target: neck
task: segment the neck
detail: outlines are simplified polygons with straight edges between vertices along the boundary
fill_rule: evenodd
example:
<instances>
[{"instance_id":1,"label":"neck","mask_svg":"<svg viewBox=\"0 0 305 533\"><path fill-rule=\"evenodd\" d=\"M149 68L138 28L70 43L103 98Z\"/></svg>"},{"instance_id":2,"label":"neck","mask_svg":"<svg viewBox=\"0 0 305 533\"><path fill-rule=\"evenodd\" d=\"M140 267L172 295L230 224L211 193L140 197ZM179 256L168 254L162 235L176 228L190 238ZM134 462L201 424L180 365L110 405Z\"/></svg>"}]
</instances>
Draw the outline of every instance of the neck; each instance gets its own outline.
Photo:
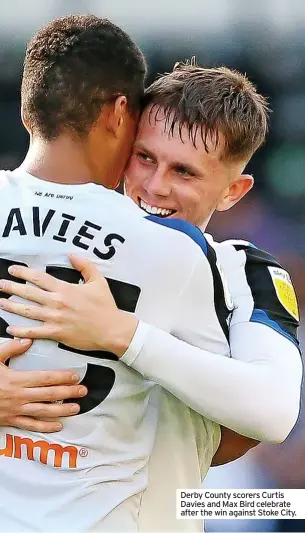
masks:
<instances>
[{"instance_id":1,"label":"neck","mask_svg":"<svg viewBox=\"0 0 305 533\"><path fill-rule=\"evenodd\" d=\"M99 169L98 175L94 170L88 161L85 143L78 141L63 135L53 140L49 141L36 137L31 139L29 149L22 165L25 170L34 176L47 181L65 184L79 184L92 182L102 184L104 176L106 183L107 173L107 169L105 164L105 169ZM103 157L103 152L101 149L101 161L107 161L107 157ZM97 174L99 178L97 181Z\"/></svg>"},{"instance_id":2,"label":"neck","mask_svg":"<svg viewBox=\"0 0 305 533\"><path fill-rule=\"evenodd\" d=\"M206 232L207 225L209 224L211 218L213 213L211 213L203 222L195 224L196 225L199 227L202 232Z\"/></svg>"}]
</instances>

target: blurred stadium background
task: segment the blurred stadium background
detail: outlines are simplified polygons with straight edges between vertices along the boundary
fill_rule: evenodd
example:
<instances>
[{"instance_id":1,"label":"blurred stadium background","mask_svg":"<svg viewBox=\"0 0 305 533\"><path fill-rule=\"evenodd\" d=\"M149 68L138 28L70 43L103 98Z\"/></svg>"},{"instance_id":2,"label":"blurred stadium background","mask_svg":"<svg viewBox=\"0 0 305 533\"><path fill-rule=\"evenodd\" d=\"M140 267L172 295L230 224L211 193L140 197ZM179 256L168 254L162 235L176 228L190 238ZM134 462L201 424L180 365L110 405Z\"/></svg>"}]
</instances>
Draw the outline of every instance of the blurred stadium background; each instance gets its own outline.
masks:
<instances>
[{"instance_id":1,"label":"blurred stadium background","mask_svg":"<svg viewBox=\"0 0 305 533\"><path fill-rule=\"evenodd\" d=\"M229 213L215 215L208 229L217 239L234 238L248 239L276 255L290 270L298 293L301 309L305 307L305 285L303 281L305 262L305 119L305 0L214 0L210 3L206 0L155 0L150 3L137 0L49 0L42 2L38 0L11 0L0 4L0 168L12 168L21 162L26 151L28 140L20 121L20 80L25 43L33 31L52 18L69 13L93 13L108 17L131 34L143 49L149 64L149 83L159 73L171 70L174 62L195 56L202 66L226 65L246 73L264 95L268 96L272 110L270 135L267 143L253 159L248 169L256 178L255 190ZM305 430L304 417L302 412L297 425L286 444L274 447L261 445L242 459L227 467L213 468L205 484L207 487L226 488L282 487L287 488L305 487ZM305 524L297 521L208 521L207 526L208 531L305 531ZM300 331L301 342L305 343L305 322Z\"/></svg>"}]
</instances>

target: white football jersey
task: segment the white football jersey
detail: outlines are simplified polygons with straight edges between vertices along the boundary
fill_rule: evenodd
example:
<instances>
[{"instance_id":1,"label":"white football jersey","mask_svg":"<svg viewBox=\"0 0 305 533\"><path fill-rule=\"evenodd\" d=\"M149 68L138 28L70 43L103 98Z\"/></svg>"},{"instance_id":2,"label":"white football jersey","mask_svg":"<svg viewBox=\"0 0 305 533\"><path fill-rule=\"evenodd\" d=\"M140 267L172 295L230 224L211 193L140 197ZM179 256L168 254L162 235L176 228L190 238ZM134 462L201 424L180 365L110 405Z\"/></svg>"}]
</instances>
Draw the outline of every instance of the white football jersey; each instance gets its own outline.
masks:
<instances>
[{"instance_id":1,"label":"white football jersey","mask_svg":"<svg viewBox=\"0 0 305 533\"><path fill-rule=\"evenodd\" d=\"M174 514L175 488L199 486L219 443L219 426L201 417L154 383L144 378L108 352L81 352L51 341L34 341L30 350L13 362L16 369L70 368L78 371L89 392L85 398L79 400L81 411L79 415L63 419L64 428L60 433L42 434L6 427L0 428L0 531L128 531L149 530L162 495L168 523L164 523L164 531L178 529ZM0 214L0 278L12 279L7 270L10 265L18 262L47 272L60 279L75 283L81 283L80 274L71 268L67 253L83 254L97 265L108 280L111 291L119 307L147 322L204 347L216 346L218 353L228 354L228 340L214 300L214 276L207 253L206 242L200 231L181 221L161 221L147 216L129 199L95 184L71 185L55 184L32 177L21 168L13 172L0 172L0 191L2 203ZM24 324L35 322L9 314L0 310L0 338L7 340L6 324ZM179 522L181 531L191 529L191 524L184 520ZM201 528L201 521L194 521L191 530Z\"/></svg>"}]
</instances>

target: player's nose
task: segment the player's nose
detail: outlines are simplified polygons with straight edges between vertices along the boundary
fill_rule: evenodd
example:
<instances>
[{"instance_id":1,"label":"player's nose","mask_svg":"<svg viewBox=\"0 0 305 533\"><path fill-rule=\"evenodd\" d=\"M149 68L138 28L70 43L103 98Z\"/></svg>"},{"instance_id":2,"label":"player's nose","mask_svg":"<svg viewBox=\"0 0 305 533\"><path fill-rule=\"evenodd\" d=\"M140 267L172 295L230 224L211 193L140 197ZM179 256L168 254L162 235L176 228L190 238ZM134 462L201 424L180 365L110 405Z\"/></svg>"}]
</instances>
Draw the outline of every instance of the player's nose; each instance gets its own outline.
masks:
<instances>
[{"instance_id":1,"label":"player's nose","mask_svg":"<svg viewBox=\"0 0 305 533\"><path fill-rule=\"evenodd\" d=\"M158 196L168 197L171 192L171 184L166 175L161 169L157 169L154 173L149 176L144 185L144 188L148 194Z\"/></svg>"}]
</instances>

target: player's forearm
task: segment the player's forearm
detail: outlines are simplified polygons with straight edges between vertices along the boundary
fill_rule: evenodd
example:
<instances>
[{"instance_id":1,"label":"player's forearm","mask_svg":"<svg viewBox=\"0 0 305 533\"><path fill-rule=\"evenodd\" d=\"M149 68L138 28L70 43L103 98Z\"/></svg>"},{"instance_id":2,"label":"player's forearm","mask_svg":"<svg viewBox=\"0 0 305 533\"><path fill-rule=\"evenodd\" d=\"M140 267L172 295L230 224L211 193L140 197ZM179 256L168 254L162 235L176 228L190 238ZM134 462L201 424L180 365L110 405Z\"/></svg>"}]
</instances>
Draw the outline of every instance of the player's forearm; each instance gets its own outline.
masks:
<instances>
[{"instance_id":1,"label":"player's forearm","mask_svg":"<svg viewBox=\"0 0 305 533\"><path fill-rule=\"evenodd\" d=\"M126 352L132 341L134 337L138 324L138 319L133 315L126 313L120 310L117 314L117 321L112 321L111 331L108 332L108 342L106 346L107 350L115 354L120 357ZM105 349L105 345L104 334L103 337L103 341L101 345L102 349Z\"/></svg>"},{"instance_id":2,"label":"player's forearm","mask_svg":"<svg viewBox=\"0 0 305 533\"><path fill-rule=\"evenodd\" d=\"M273 348L276 354L278 348L276 344L277 339L281 347L284 341L285 355L278 354L278 360L274 360L273 355L263 351L259 341L255 360L247 362L221 356L190 345L159 329L140 323L132 344L122 360L147 378L155 381L197 412L239 433L258 440L272 442L282 442L291 430L298 416L302 368L300 358L296 348L286 339L277 334L272 339ZM244 342L243 350L247 349Z\"/></svg>"}]
</instances>

